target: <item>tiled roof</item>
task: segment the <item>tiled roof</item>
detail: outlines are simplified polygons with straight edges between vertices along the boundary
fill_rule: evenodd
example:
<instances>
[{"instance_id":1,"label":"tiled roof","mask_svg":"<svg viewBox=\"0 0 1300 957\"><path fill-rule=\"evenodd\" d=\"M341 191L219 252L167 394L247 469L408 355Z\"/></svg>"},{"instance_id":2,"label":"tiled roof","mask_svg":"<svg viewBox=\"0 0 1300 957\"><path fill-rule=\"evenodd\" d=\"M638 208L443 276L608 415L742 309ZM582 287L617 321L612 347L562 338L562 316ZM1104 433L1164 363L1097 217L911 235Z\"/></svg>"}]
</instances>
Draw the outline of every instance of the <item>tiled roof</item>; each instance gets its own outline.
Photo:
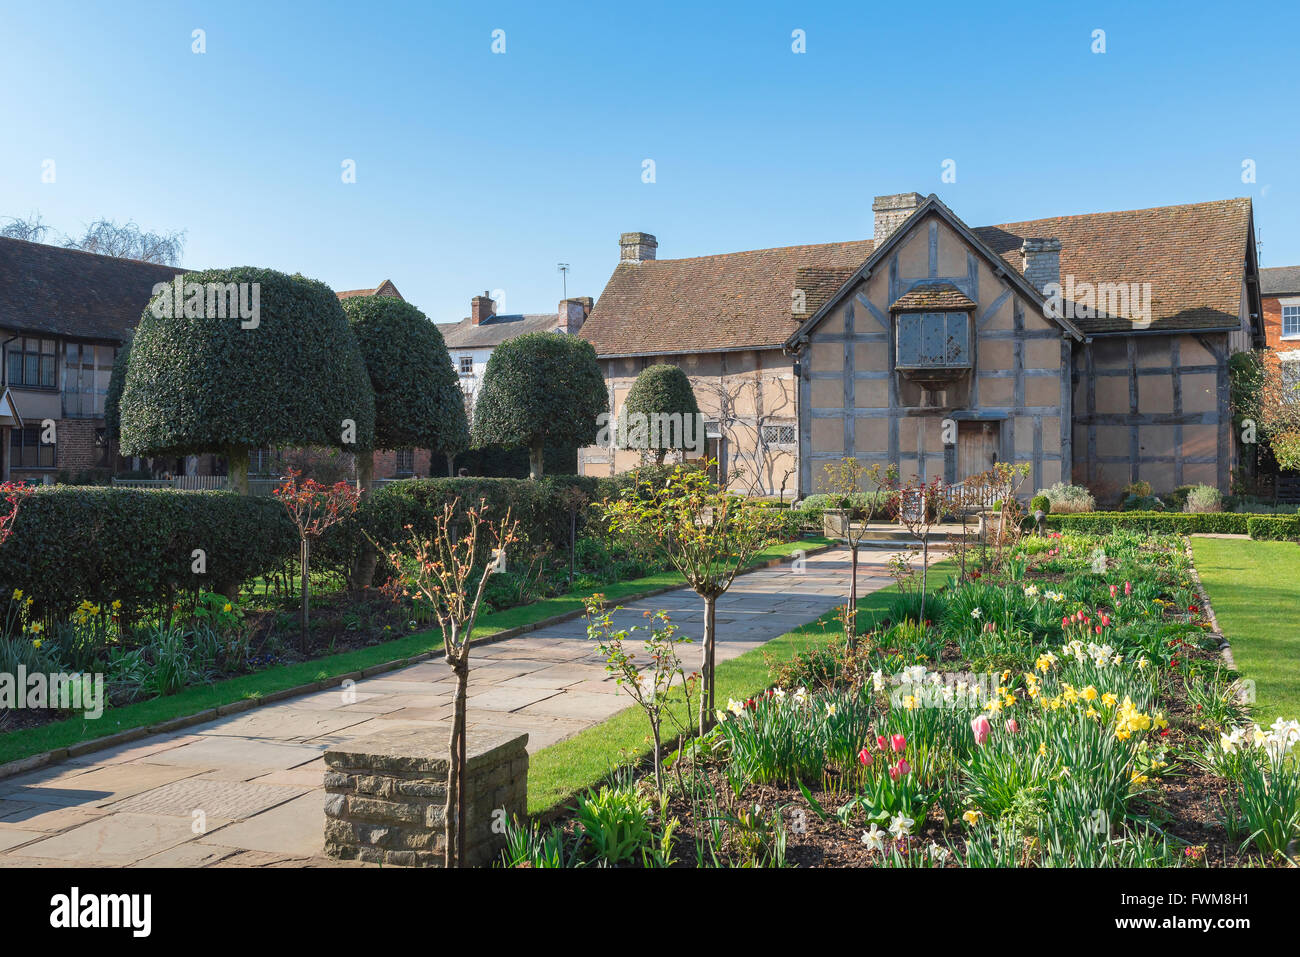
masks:
<instances>
[{"instance_id":1,"label":"tiled roof","mask_svg":"<svg viewBox=\"0 0 1300 957\"><path fill-rule=\"evenodd\" d=\"M1261 295L1272 296L1300 294L1300 266L1290 266L1260 269Z\"/></svg>"},{"instance_id":2,"label":"tiled roof","mask_svg":"<svg viewBox=\"0 0 1300 957\"><path fill-rule=\"evenodd\" d=\"M602 356L779 347L802 319L810 317L871 256L873 241L785 247L686 259L619 263L581 331ZM1024 238L1061 239L1061 276L1073 275L1076 282L1151 283L1151 329L1203 329L1235 326L1238 322L1250 218L1250 199L1242 198L1198 204L1054 218L977 228L973 232L1017 272L1021 272L1020 247ZM1128 330L1133 326L1125 316L1074 320L1084 333ZM804 288L807 311L792 314L792 290Z\"/></svg>"},{"instance_id":3,"label":"tiled roof","mask_svg":"<svg viewBox=\"0 0 1300 957\"><path fill-rule=\"evenodd\" d=\"M401 299L403 298L391 280L386 280L373 289L344 290L336 292L336 297L340 300L364 296L375 296L382 295Z\"/></svg>"},{"instance_id":4,"label":"tiled roof","mask_svg":"<svg viewBox=\"0 0 1300 957\"><path fill-rule=\"evenodd\" d=\"M798 324L791 314L797 269L824 269L856 269L870 254L874 243L868 241L776 248L676 260L660 260L618 265L579 334L591 341L600 355L690 352L712 350L779 347Z\"/></svg>"},{"instance_id":5,"label":"tiled roof","mask_svg":"<svg viewBox=\"0 0 1300 957\"><path fill-rule=\"evenodd\" d=\"M1151 329L1190 330L1235 327L1239 324L1251 208L1248 197L1204 203L1053 218L978 228L973 231L1017 271L1021 267L1019 251L1023 238L1055 238L1061 241L1060 270L1063 284L1071 274L1076 283L1151 283ZM1131 315L1074 320L1086 334L1132 330Z\"/></svg>"},{"instance_id":6,"label":"tiled roof","mask_svg":"<svg viewBox=\"0 0 1300 957\"><path fill-rule=\"evenodd\" d=\"M0 329L28 333L125 342L151 298L154 284L169 281L185 269L100 255L78 250L0 237Z\"/></svg>"},{"instance_id":7,"label":"tiled roof","mask_svg":"<svg viewBox=\"0 0 1300 957\"><path fill-rule=\"evenodd\" d=\"M492 316L484 320L476 327L469 316L456 323L444 323L438 325L448 348L490 348L499 345L507 340L526 333L550 331L558 324L558 313Z\"/></svg>"},{"instance_id":8,"label":"tiled roof","mask_svg":"<svg viewBox=\"0 0 1300 957\"><path fill-rule=\"evenodd\" d=\"M913 287L910 291L899 297L891 306L891 310L949 310L970 311L978 306L951 283L926 283Z\"/></svg>"}]
</instances>

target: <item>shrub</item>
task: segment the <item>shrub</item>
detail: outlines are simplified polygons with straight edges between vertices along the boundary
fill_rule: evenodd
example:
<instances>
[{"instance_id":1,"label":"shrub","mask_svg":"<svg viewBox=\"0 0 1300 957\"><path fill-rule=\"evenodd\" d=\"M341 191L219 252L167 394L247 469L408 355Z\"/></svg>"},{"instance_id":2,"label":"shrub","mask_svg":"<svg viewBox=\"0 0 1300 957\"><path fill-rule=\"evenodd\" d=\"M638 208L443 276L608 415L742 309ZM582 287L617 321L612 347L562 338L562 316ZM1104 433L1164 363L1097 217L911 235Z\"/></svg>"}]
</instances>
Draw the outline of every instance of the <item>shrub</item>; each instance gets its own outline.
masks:
<instances>
[{"instance_id":1,"label":"shrub","mask_svg":"<svg viewBox=\"0 0 1300 957\"><path fill-rule=\"evenodd\" d=\"M279 503L269 498L251 498L222 491L153 490L71 486L38 487L24 502L9 539L0 551L0 594L19 588L34 598L36 614L64 617L83 599L106 606L121 600L127 621L135 609L168 601L168 595L203 588L229 592L247 579L269 571L296 553L297 535ZM194 573L195 550L201 550L205 574Z\"/></svg>"},{"instance_id":2,"label":"shrub","mask_svg":"<svg viewBox=\"0 0 1300 957\"><path fill-rule=\"evenodd\" d=\"M186 289L246 284L259 290L258 325L244 329L244 320L212 305L181 302L185 316L173 316L172 285L163 286L144 311L131 344L117 410L123 455L222 453L230 461L232 481L237 484L246 471L248 449L270 446L317 445L363 449L372 447L374 432L374 395L360 350L337 298L325 283L261 268L243 267L186 274ZM343 423L352 421L351 435Z\"/></svg>"},{"instance_id":3,"label":"shrub","mask_svg":"<svg viewBox=\"0 0 1300 957\"><path fill-rule=\"evenodd\" d=\"M1046 519L1049 528L1106 535L1122 529L1138 531L1146 534L1161 533L1189 534L1194 533L1247 534L1250 516L1238 513L1189 513L1142 511L1122 511L1118 512L1097 512L1069 515L1051 515Z\"/></svg>"},{"instance_id":4,"label":"shrub","mask_svg":"<svg viewBox=\"0 0 1300 957\"><path fill-rule=\"evenodd\" d=\"M531 478L540 478L543 470L543 451L548 444L587 445L597 440L598 416L608 412L608 392L592 344L577 337L555 333L530 333L509 340L492 351L473 416L472 436L476 445L526 446L530 451Z\"/></svg>"},{"instance_id":5,"label":"shrub","mask_svg":"<svg viewBox=\"0 0 1300 957\"><path fill-rule=\"evenodd\" d=\"M1050 500L1052 513L1061 514L1091 512L1095 510L1096 504L1092 493L1082 486L1072 485L1061 481L1044 490L1040 490L1038 494L1046 496Z\"/></svg>"},{"instance_id":6,"label":"shrub","mask_svg":"<svg viewBox=\"0 0 1300 957\"><path fill-rule=\"evenodd\" d=\"M639 373L628 394L621 417L629 420L628 433L618 436L627 448L647 450L655 454L656 464L662 465L667 451L685 447L686 429L700 444L698 450L703 446L702 421L698 404L689 379L681 368L667 364L655 364L647 367ZM680 421L682 431L674 435L671 428L650 433L650 425L656 415L675 417ZM634 416L642 417L644 433L638 431L638 423Z\"/></svg>"},{"instance_id":7,"label":"shrub","mask_svg":"<svg viewBox=\"0 0 1300 957\"><path fill-rule=\"evenodd\" d=\"M1255 516L1246 516L1246 530L1252 539L1273 541L1280 540L1292 540L1300 538L1300 519L1296 516Z\"/></svg>"},{"instance_id":8,"label":"shrub","mask_svg":"<svg viewBox=\"0 0 1300 957\"><path fill-rule=\"evenodd\" d=\"M1188 491L1183 511L1190 513L1213 513L1222 511L1222 499L1221 494L1217 488L1201 484L1191 487Z\"/></svg>"},{"instance_id":9,"label":"shrub","mask_svg":"<svg viewBox=\"0 0 1300 957\"><path fill-rule=\"evenodd\" d=\"M1051 511L1051 501L1045 494L1037 494L1031 500L1029 510L1031 514L1041 511L1046 514Z\"/></svg>"}]
</instances>

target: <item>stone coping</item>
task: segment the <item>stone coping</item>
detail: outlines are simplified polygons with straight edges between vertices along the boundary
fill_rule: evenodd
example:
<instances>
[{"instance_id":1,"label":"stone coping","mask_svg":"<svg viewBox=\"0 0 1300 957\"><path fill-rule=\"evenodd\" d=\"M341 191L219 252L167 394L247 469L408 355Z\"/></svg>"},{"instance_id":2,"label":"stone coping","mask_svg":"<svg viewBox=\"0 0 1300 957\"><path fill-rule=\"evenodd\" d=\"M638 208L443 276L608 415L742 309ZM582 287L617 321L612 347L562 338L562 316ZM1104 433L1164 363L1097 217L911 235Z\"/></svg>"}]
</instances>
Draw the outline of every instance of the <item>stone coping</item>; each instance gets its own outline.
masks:
<instances>
[{"instance_id":1,"label":"stone coping","mask_svg":"<svg viewBox=\"0 0 1300 957\"><path fill-rule=\"evenodd\" d=\"M326 767L333 769L368 768L446 775L448 768L449 731L434 735L424 728L403 728L380 732L332 747L323 752ZM467 773L483 765L496 763L504 753L523 751L526 747L529 734L499 729L478 728L466 732L466 763L462 771Z\"/></svg>"},{"instance_id":2,"label":"stone coping","mask_svg":"<svg viewBox=\"0 0 1300 957\"><path fill-rule=\"evenodd\" d=\"M97 751L109 749L156 734L170 733L243 711L339 686L347 680L356 681L404 668L423 661L442 659L443 649L435 650L370 666L364 669L273 692L254 698L247 698L161 722L75 743L66 747L36 754L0 765L0 780ZM480 647L515 638L534 631L581 617L585 611L580 608L492 634L472 642L472 647ZM675 584L624 596L618 601L636 601L690 587L684 584ZM794 556L780 556L746 568L741 575L792 562ZM801 558L819 554L841 546L839 541L803 549Z\"/></svg>"}]
</instances>

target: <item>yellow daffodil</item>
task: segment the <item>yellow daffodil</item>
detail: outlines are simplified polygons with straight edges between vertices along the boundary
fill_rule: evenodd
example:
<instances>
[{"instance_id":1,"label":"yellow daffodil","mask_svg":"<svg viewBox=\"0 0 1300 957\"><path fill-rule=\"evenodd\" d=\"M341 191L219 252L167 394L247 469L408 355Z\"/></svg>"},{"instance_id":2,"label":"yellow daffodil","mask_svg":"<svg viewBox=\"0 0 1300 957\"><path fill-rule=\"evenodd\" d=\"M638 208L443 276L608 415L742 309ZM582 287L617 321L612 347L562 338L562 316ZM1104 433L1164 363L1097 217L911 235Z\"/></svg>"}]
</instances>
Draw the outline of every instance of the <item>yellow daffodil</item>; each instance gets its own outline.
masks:
<instances>
[{"instance_id":1,"label":"yellow daffodil","mask_svg":"<svg viewBox=\"0 0 1300 957\"><path fill-rule=\"evenodd\" d=\"M976 825L982 816L980 811L972 809L967 811L963 814L963 819L968 825L972 826Z\"/></svg>"}]
</instances>

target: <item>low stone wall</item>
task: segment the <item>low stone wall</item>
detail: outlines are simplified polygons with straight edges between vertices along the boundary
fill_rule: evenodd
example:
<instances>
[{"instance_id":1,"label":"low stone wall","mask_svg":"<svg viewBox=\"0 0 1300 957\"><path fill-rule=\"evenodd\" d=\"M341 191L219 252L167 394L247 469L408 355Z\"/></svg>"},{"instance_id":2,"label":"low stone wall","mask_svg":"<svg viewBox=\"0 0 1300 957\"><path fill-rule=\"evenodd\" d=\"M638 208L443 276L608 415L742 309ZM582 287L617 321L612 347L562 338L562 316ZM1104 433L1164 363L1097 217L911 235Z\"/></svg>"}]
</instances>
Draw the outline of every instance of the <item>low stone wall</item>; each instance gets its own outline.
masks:
<instances>
[{"instance_id":1,"label":"low stone wall","mask_svg":"<svg viewBox=\"0 0 1300 957\"><path fill-rule=\"evenodd\" d=\"M325 752L325 851L329 857L401 866L442 866L445 851L444 824L448 763L447 732L403 728L344 743ZM466 846L461 854L464 866L490 866L505 845L500 822L526 813L528 756L525 747L529 736L512 732L470 730L467 737L467 781Z\"/></svg>"}]
</instances>

